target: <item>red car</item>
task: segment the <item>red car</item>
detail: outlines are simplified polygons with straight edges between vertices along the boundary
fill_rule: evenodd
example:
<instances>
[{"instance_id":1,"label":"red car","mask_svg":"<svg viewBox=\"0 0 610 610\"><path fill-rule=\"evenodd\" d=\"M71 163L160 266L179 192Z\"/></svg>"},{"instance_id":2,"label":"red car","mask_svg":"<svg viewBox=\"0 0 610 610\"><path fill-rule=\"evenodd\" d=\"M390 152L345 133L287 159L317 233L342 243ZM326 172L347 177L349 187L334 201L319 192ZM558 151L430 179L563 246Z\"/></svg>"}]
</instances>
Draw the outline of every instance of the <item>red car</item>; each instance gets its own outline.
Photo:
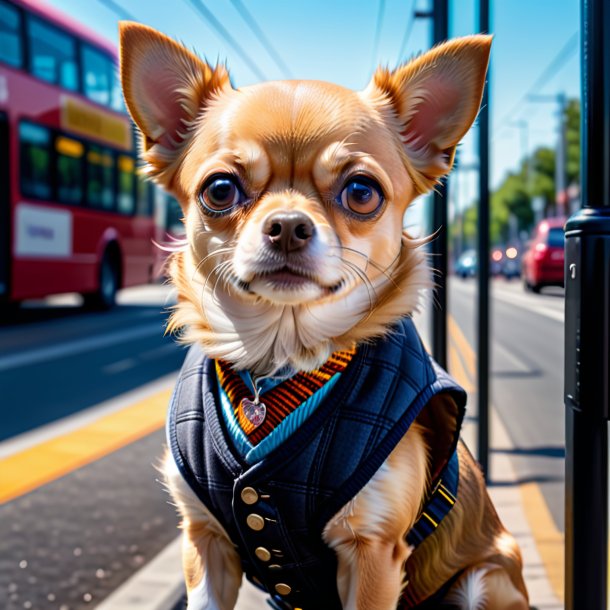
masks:
<instances>
[{"instance_id":1,"label":"red car","mask_svg":"<svg viewBox=\"0 0 610 610\"><path fill-rule=\"evenodd\" d=\"M542 220L536 227L534 234L522 259L522 276L525 289L538 293L543 286L555 285L564 286L564 225L567 219L558 217Z\"/></svg>"}]
</instances>

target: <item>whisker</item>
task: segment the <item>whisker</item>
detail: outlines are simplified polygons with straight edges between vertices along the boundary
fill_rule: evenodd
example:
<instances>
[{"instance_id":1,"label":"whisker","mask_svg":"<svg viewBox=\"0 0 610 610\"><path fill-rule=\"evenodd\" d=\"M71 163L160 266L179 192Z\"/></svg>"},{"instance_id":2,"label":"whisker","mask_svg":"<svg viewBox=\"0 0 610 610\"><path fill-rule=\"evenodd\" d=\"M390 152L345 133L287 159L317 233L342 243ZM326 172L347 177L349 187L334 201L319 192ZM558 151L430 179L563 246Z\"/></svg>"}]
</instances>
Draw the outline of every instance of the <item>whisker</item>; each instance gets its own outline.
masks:
<instances>
[{"instance_id":1,"label":"whisker","mask_svg":"<svg viewBox=\"0 0 610 610\"><path fill-rule=\"evenodd\" d=\"M391 282L397 290L401 290L400 286L392 275L387 271L394 266L401 256L402 246L398 253L391 263L387 266L385 268L381 265L362 252L356 249L343 246L336 246L339 248L359 255L367 261L367 266L370 265L377 270ZM339 257L344 261L343 257ZM366 268L365 266L364 272L366 272Z\"/></svg>"},{"instance_id":2,"label":"whisker","mask_svg":"<svg viewBox=\"0 0 610 610\"><path fill-rule=\"evenodd\" d=\"M205 264L209 259L219 255L230 254L234 251L234 246L230 246L226 247L220 248L206 255L204 258L199 261L194 270L192 275L191 280L194 280L195 274L200 270L201 266Z\"/></svg>"}]
</instances>

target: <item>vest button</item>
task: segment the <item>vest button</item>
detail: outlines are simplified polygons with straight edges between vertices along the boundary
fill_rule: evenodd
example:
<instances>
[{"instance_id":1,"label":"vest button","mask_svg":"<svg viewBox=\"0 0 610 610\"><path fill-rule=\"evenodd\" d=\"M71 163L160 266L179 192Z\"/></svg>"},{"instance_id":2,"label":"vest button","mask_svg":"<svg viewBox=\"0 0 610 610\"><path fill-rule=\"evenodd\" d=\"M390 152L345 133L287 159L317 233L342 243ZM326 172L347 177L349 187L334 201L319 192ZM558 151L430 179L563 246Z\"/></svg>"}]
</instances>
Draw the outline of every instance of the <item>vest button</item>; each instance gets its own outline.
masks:
<instances>
[{"instance_id":1,"label":"vest button","mask_svg":"<svg viewBox=\"0 0 610 610\"><path fill-rule=\"evenodd\" d=\"M257 547L255 550L255 554L259 560L266 562L269 561L271 557L271 554L269 550L263 547Z\"/></svg>"},{"instance_id":2,"label":"vest button","mask_svg":"<svg viewBox=\"0 0 610 610\"><path fill-rule=\"evenodd\" d=\"M244 503L248 505L254 504L259 500L259 495L255 489L251 487L245 487L241 492L241 498Z\"/></svg>"},{"instance_id":3,"label":"vest button","mask_svg":"<svg viewBox=\"0 0 610 610\"><path fill-rule=\"evenodd\" d=\"M255 531L259 531L263 529L265 524L264 519L260 515L254 514L249 514L246 519L247 524L249 528Z\"/></svg>"},{"instance_id":4,"label":"vest button","mask_svg":"<svg viewBox=\"0 0 610 610\"><path fill-rule=\"evenodd\" d=\"M283 596L286 596L290 594L292 590L290 586L284 583L279 583L275 585L275 591L279 594Z\"/></svg>"}]
</instances>

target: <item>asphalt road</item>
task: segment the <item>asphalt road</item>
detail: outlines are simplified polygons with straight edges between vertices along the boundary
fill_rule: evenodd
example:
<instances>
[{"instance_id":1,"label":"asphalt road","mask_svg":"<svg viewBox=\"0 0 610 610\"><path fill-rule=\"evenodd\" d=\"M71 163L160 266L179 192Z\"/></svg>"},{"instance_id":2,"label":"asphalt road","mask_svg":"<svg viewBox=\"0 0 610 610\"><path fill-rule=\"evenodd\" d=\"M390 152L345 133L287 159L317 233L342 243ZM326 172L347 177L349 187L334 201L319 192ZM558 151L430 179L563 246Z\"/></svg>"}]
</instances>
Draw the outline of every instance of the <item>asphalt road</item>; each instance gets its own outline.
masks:
<instances>
[{"instance_id":1,"label":"asphalt road","mask_svg":"<svg viewBox=\"0 0 610 610\"><path fill-rule=\"evenodd\" d=\"M124 291L119 306L108 312L89 312L75 305L69 298L56 298L47 303L33 303L22 309L15 319L0 322L0 384L3 407L0 431L0 441L80 411L140 386L179 368L185 351L176 345L172 338L163 336L166 317L164 303L169 290L158 285Z\"/></svg>"},{"instance_id":2,"label":"asphalt road","mask_svg":"<svg viewBox=\"0 0 610 610\"><path fill-rule=\"evenodd\" d=\"M546 288L541 294L525 293L520 282L499 279L492 282L491 299L491 373L490 399L502 418L515 447L512 451L513 464L521 482L534 482L539 485L559 531L564 531L564 458L563 353L563 290L559 288ZM472 346L476 348L476 281L452 278L449 285L449 309Z\"/></svg>"}]
</instances>

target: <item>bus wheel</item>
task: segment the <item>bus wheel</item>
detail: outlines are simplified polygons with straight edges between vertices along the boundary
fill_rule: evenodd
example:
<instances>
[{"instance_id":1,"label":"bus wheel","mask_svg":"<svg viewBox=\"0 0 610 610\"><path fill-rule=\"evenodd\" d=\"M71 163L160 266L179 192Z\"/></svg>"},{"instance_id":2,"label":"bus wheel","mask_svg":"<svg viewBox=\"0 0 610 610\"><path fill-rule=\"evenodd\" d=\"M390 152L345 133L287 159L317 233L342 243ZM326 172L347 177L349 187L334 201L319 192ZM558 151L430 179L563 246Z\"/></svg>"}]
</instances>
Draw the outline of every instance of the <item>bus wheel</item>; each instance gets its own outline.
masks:
<instances>
[{"instance_id":1,"label":"bus wheel","mask_svg":"<svg viewBox=\"0 0 610 610\"><path fill-rule=\"evenodd\" d=\"M106 252L100 267L98 290L96 292L83 295L86 308L101 310L110 310L116 303L116 297L119 287L119 277L118 262Z\"/></svg>"}]
</instances>

